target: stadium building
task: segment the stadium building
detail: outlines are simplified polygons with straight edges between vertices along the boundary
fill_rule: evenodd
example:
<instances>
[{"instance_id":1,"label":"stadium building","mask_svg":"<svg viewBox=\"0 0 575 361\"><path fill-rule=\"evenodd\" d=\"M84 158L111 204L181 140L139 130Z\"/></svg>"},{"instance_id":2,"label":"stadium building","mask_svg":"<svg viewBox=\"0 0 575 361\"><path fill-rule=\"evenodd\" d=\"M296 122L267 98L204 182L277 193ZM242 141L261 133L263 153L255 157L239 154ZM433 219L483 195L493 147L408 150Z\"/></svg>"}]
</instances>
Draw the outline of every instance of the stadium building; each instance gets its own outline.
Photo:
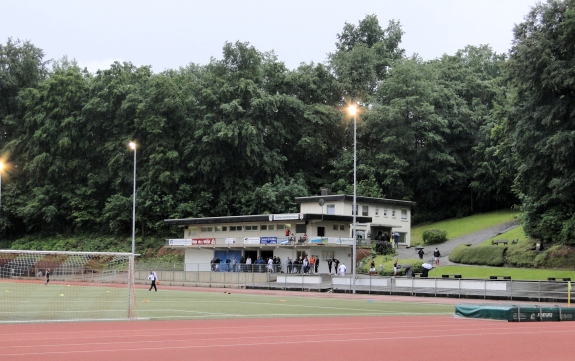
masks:
<instances>
[{"instance_id":1,"label":"stadium building","mask_svg":"<svg viewBox=\"0 0 575 361\"><path fill-rule=\"evenodd\" d=\"M185 248L186 271L206 271L213 270L210 261L216 258L221 262L220 271L242 271L239 264L242 257L251 258L253 264L260 256L265 262L269 258L277 257L281 258L281 270L286 271L286 261L288 257L293 260L302 256L313 257L320 260L318 273L328 273L327 259L337 259L345 264L351 272L353 239L353 195L331 195L329 190L322 190L322 196L296 197L295 201L300 204L300 213L252 215L175 219L163 220L166 224L179 226L183 232L183 238L167 240L167 248ZM358 240L357 249L368 248L379 232L383 234L399 234L399 246L410 246L411 212L414 202L358 196L356 222ZM231 269L234 257L238 266Z\"/></svg>"}]
</instances>

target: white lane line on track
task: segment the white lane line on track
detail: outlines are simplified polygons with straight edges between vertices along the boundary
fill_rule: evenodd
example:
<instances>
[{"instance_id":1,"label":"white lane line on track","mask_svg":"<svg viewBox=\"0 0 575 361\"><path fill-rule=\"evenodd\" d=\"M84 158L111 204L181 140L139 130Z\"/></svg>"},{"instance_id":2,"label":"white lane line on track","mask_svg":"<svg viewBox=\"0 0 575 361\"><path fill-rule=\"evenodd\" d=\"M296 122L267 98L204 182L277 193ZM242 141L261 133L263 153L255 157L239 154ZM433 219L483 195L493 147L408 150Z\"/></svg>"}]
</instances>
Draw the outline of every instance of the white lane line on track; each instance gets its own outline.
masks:
<instances>
[{"instance_id":1,"label":"white lane line on track","mask_svg":"<svg viewBox=\"0 0 575 361\"><path fill-rule=\"evenodd\" d=\"M175 339L163 340L146 340L130 341L108 342L67 343L51 344L45 344L9 345L2 345L2 350L18 348L55 347L59 348L64 347L81 346L104 345L113 346L113 345L136 344L170 343L185 342L190 342L189 337L182 340ZM224 337L220 337L216 339L212 337L194 337L193 342L212 341L227 341L231 340L236 341L257 339L261 339L261 335L247 336ZM404 333L425 333L428 330L410 330L400 331L387 329L380 331L376 330L372 330L368 332L353 332L354 337L364 335L368 336L376 334L387 334L396 335ZM450 332L471 332L491 330L499 332L504 332L513 331L514 329L510 327L502 329L500 328L488 328L483 327L479 328L471 328L449 329ZM197 331L184 334L180 333L166 334L162 334L162 336L178 336L182 337L197 336ZM575 330L556 330L544 331L538 328L536 331L540 334L559 332L575 332ZM67 337L56 338L52 337L42 339L45 341L50 342L62 340L71 340ZM346 330L346 333L331 333L330 336L336 337L340 336L344 338L348 336L350 330ZM281 330L282 334L274 337L286 337L291 339L291 336L285 336L285 330ZM92 337L82 337L82 339L94 339L93 335ZM530 331L522 331L518 333L533 333ZM317 330L319 331L331 331L331 329L325 330ZM157 339L157 335L149 336ZM119 337L110 336L115 340ZM133 335L124 337L135 337ZM267 337L271 336L266 333ZM412 336L417 338L420 336ZM437 332L442 330L435 330Z\"/></svg>"},{"instance_id":2,"label":"white lane line on track","mask_svg":"<svg viewBox=\"0 0 575 361\"><path fill-rule=\"evenodd\" d=\"M498 332L457 334L435 335L392 337L375 337L356 339L345 339L335 340L331 339L321 340L303 340L276 342L238 343L206 345L195 345L141 348L143 347L124 349L120 348L112 349L85 350L69 351L59 351L24 353L2 353L2 356L9 356L13 357L20 356L46 355L67 354L78 354L104 352L140 351L154 351L176 349L188 349L222 347L249 347L258 346L281 345L289 345L314 344L338 342L363 342L408 339L432 339L448 337L486 336L491 335L529 334L540 334L540 331L523 332L506 333ZM547 333L558 333L573 332L573 330L565 331L552 331Z\"/></svg>"}]
</instances>

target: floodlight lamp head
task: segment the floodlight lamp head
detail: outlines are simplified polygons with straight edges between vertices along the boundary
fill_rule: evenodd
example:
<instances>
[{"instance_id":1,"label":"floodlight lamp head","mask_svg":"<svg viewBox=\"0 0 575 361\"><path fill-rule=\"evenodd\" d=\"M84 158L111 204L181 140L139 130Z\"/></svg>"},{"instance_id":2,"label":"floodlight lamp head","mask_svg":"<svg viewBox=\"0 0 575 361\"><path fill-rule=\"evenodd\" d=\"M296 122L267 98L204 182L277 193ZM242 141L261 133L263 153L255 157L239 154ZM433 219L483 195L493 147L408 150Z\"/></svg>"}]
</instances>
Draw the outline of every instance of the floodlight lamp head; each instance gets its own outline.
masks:
<instances>
[{"instance_id":1,"label":"floodlight lamp head","mask_svg":"<svg viewBox=\"0 0 575 361\"><path fill-rule=\"evenodd\" d=\"M129 141L129 147L133 150L137 149L136 148L136 143L131 141L130 143Z\"/></svg>"},{"instance_id":2,"label":"floodlight lamp head","mask_svg":"<svg viewBox=\"0 0 575 361\"><path fill-rule=\"evenodd\" d=\"M354 105L350 105L348 108L348 113L349 111L350 115L355 116L357 111L356 106Z\"/></svg>"}]
</instances>

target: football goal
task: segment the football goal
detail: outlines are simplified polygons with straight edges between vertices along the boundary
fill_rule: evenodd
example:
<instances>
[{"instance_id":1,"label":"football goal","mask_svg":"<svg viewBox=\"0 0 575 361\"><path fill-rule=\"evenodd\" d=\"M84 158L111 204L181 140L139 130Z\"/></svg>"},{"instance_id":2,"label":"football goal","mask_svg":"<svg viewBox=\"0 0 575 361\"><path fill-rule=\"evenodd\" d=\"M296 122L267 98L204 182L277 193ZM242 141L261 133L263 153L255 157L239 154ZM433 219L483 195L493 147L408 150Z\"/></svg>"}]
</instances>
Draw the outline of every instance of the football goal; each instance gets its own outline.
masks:
<instances>
[{"instance_id":1,"label":"football goal","mask_svg":"<svg viewBox=\"0 0 575 361\"><path fill-rule=\"evenodd\" d=\"M137 317L136 302L134 288L134 258L132 253L34 251L0 250L0 322L24 322L123 319Z\"/></svg>"}]
</instances>

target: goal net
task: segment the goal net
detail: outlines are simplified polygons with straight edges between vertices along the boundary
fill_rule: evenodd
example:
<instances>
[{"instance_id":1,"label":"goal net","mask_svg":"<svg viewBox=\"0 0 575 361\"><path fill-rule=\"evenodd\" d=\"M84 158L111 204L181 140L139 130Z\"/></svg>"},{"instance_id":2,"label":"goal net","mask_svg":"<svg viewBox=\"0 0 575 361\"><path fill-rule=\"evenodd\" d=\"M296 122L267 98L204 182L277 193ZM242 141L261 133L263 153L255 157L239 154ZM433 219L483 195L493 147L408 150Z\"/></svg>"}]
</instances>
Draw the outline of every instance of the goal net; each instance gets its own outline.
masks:
<instances>
[{"instance_id":1,"label":"goal net","mask_svg":"<svg viewBox=\"0 0 575 361\"><path fill-rule=\"evenodd\" d=\"M35 251L0 250L0 322L55 321L121 319L137 317L136 302L134 288L134 259L132 253L80 252Z\"/></svg>"}]
</instances>

